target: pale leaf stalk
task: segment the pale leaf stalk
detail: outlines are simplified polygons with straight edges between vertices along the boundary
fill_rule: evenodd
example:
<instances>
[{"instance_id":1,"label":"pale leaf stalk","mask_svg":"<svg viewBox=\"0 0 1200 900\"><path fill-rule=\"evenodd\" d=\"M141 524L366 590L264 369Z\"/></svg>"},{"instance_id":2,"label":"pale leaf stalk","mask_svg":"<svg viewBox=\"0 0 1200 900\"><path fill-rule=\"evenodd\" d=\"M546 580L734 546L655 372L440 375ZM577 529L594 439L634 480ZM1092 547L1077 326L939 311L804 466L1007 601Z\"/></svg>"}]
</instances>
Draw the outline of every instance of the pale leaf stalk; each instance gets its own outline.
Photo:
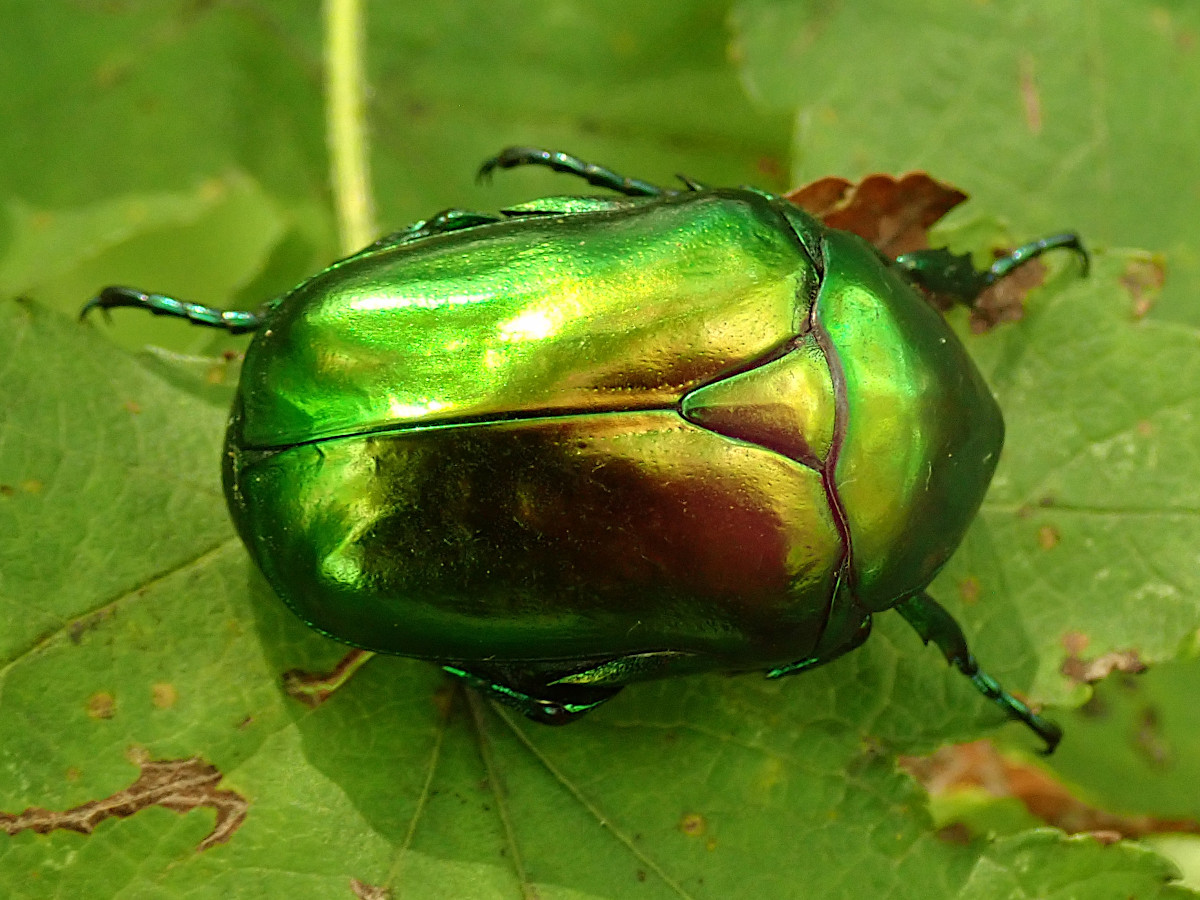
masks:
<instances>
[{"instance_id":1,"label":"pale leaf stalk","mask_svg":"<svg viewBox=\"0 0 1200 900\"><path fill-rule=\"evenodd\" d=\"M364 32L362 0L325 0L324 7L327 131L331 165L331 180L337 214L339 238L342 251L348 255L370 242L377 235L370 183L365 113Z\"/></svg>"}]
</instances>

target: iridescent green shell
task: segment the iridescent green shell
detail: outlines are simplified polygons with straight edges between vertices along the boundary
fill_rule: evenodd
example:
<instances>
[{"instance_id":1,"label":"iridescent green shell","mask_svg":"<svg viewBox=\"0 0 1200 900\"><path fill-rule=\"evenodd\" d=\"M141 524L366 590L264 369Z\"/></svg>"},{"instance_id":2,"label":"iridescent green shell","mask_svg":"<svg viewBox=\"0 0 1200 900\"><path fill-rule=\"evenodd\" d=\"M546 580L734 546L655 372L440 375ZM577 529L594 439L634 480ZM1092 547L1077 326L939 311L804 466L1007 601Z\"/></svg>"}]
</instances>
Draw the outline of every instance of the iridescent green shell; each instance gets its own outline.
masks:
<instances>
[{"instance_id":1,"label":"iridescent green shell","mask_svg":"<svg viewBox=\"0 0 1200 900\"><path fill-rule=\"evenodd\" d=\"M370 250L334 265L282 299L249 347L227 439L225 477L232 517L274 590L309 624L342 640L382 652L455 662L653 660L619 669L614 681L707 669L773 668L836 655L861 640L870 616L922 590L956 548L989 483L1004 436L1000 412L977 370L941 317L876 251L849 234L824 228L784 200L748 190L710 190L642 202L585 203L560 215L541 211Z\"/></svg>"}]
</instances>

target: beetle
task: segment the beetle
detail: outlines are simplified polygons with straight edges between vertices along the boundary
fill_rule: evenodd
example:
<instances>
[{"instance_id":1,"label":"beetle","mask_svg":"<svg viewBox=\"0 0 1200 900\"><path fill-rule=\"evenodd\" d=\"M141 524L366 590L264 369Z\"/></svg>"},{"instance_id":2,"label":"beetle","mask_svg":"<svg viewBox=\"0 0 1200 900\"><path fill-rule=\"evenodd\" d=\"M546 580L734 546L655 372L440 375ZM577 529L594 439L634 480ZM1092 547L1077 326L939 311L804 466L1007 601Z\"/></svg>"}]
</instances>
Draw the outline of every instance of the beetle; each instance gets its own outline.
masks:
<instances>
[{"instance_id":1,"label":"beetle","mask_svg":"<svg viewBox=\"0 0 1200 900\"><path fill-rule=\"evenodd\" d=\"M1003 417L980 372L923 291L947 294L966 304L1030 259L1057 247L1088 257L1076 234L1058 234L1023 246L982 271L941 250L886 257L855 235L826 227L781 196L748 187L666 189L559 152L513 146L486 162L479 173L532 164L575 175L617 196L546 196L490 215L452 208L378 240L254 311L227 311L125 287L105 287L82 311L134 307L235 333L251 332L223 451L223 487L237 532L278 596L313 629L358 648L424 659L540 723L571 722L635 681L714 670L759 670L774 678L820 666L861 645L876 614L894 608L989 698L1055 748L1061 731L981 671L958 624L925 590L959 544L989 485L1003 442Z\"/></svg>"}]
</instances>

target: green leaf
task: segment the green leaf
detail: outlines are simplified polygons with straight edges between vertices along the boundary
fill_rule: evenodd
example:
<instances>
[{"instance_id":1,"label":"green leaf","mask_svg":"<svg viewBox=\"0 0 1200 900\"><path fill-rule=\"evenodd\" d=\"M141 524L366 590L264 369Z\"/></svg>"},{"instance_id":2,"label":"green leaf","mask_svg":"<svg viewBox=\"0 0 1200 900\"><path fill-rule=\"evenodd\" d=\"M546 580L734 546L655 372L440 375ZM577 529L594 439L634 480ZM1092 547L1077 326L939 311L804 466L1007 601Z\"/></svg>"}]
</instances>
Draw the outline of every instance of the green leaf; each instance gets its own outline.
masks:
<instances>
[{"instance_id":1,"label":"green leaf","mask_svg":"<svg viewBox=\"0 0 1200 900\"><path fill-rule=\"evenodd\" d=\"M134 358L106 338L117 332L213 353L204 332L123 311L79 325L77 309L103 283L127 283L216 304L253 306L312 273L336 254L328 199L317 4L32 4L0 0L11 39L0 57L0 83L13 106L0 137L0 199L8 212L0 238L0 392L0 824L0 893L13 897L354 897L387 886L395 897L1068 897L1186 897L1170 864L1139 847L1041 831L956 845L937 836L919 788L895 767L894 756L981 734L1002 719L895 615L881 615L865 648L796 679L710 676L638 685L569 729L541 729L452 686L428 663L377 657L320 709L307 710L281 692L283 671L331 667L344 648L304 628L270 592L227 523L218 470L231 367L216 356ZM947 236L985 252L1006 215L1019 238L1071 224L1099 243L1166 251L1171 320L1140 318L1129 275L1145 257L1106 250L1086 283L1065 262L1033 296L1025 321L968 341L1005 407L1010 441L985 512L933 591L960 615L986 670L1039 701L1082 702L1087 692L1060 674L1068 643L1086 658L1133 649L1148 663L1172 659L1200 623L1197 542L1197 293L1178 287L1189 271L1186 170L1148 164L1133 141L1081 144L1063 109L1123 135L1143 127L1159 159L1195 138L1187 88L1149 91L1158 66L1190 71L1192 56L1138 56L1178 44L1192 26L1190 7L1105 6L1105 19L1044 3L941 5L757 3L693 3L375 3L368 17L375 182L382 228L396 228L452 205L492 210L573 184L543 171L502 173L491 189L472 184L473 167L506 142L560 146L635 176L665 182L678 170L710 183L783 187L789 124L835 108L836 127L799 130L796 172L926 168L976 194ZM1068 724L1063 771L1108 772L1089 792L1120 805L1125 746ZM1175 794L1187 791L1194 731L1182 678L1160 702ZM1019 88L1023 52L1043 95L1042 132L1023 127L1019 90L1002 104L988 67L1009 60ZM1068 28L1085 27L1084 60L1055 68ZM1152 104L1124 103L1125 80L1105 81L1108 70L1126 72ZM1149 813L1166 812L1167 789L1142 797ZM33 831L69 821L93 832ZM1003 733L1028 748L1029 735L1008 724ZM168 780L162 792L144 788L155 770ZM1140 20L1126 45L1111 35Z\"/></svg>"},{"instance_id":2,"label":"green leaf","mask_svg":"<svg viewBox=\"0 0 1200 900\"><path fill-rule=\"evenodd\" d=\"M1021 236L1075 229L1094 247L1135 247L1169 255L1170 266L1159 315L1200 326L1200 217L1195 216L1200 180L1195 160L1200 140L1200 107L1190 95L1200 79L1200 6L1190 2L1021 0L999 3L916 0L909 2L828 3L817 0L744 0L735 11L737 42L749 91L767 105L795 112L796 142L792 173L796 184L832 173L852 177L879 171L926 170L970 194L976 207L1011 218Z\"/></svg>"}]
</instances>

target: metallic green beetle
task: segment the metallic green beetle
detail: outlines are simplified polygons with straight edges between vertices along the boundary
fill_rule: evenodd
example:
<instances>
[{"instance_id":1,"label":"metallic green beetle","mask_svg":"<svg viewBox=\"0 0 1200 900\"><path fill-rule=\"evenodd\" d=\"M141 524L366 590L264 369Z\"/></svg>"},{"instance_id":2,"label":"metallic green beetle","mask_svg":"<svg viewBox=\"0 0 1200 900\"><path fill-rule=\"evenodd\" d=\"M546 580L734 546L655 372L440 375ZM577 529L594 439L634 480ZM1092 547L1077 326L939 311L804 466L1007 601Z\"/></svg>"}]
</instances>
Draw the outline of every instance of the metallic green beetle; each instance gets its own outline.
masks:
<instances>
[{"instance_id":1,"label":"metallic green beetle","mask_svg":"<svg viewBox=\"0 0 1200 900\"><path fill-rule=\"evenodd\" d=\"M824 664L863 643L874 614L894 607L989 697L1055 747L1061 732L980 671L955 620L923 591L958 545L983 498L1002 448L1003 420L989 389L954 334L914 284L972 301L983 288L1052 246L1084 251L1075 235L1059 235L1025 246L982 273L939 250L888 259L850 233L826 228L784 198L748 188L665 190L560 153L509 147L480 171L533 163L577 175L625 197L550 197L488 215L452 209L381 239L254 312L223 311L122 287L105 288L85 309L133 306L236 332L253 331L226 437L223 480L231 515L247 547L278 595L313 629L360 648L425 659L542 723L569 722L634 681L711 670L766 670L771 678Z\"/></svg>"}]
</instances>

